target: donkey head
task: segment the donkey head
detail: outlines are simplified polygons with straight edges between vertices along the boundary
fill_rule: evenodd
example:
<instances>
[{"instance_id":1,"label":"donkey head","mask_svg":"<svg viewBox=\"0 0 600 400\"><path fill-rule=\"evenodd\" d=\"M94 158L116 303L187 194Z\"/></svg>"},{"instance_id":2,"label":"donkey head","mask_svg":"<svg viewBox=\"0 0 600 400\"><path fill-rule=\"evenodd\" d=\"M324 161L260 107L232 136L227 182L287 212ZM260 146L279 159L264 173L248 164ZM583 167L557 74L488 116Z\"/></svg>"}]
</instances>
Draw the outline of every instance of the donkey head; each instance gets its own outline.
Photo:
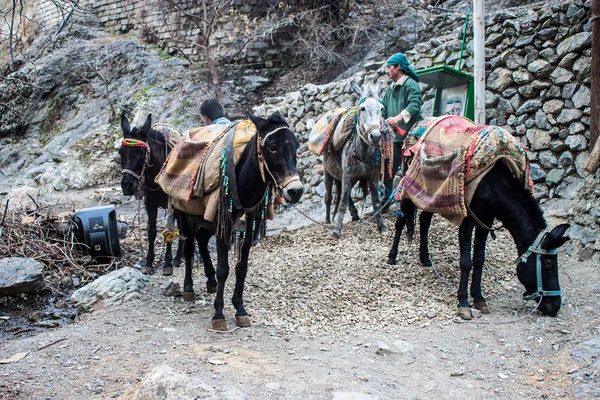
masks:
<instances>
[{"instance_id":1,"label":"donkey head","mask_svg":"<svg viewBox=\"0 0 600 400\"><path fill-rule=\"evenodd\" d=\"M379 94L381 89L382 81L378 81L376 86L366 91L361 90L359 86L353 80L351 84L354 91L359 97L359 111L357 125L357 129L362 138L369 144L374 146L378 145L382 137L380 126L382 115L383 106L379 99Z\"/></svg>"},{"instance_id":2,"label":"donkey head","mask_svg":"<svg viewBox=\"0 0 600 400\"><path fill-rule=\"evenodd\" d=\"M276 186L281 190L286 201L290 203L295 203L299 201L303 192L303 188L298 176L297 163L297 150L300 144L284 118L279 112L276 112L266 119L250 114L249 116L252 122L256 125L259 144L259 151L264 159L265 179L271 179Z\"/></svg>"},{"instance_id":3,"label":"donkey head","mask_svg":"<svg viewBox=\"0 0 600 400\"><path fill-rule=\"evenodd\" d=\"M128 196L136 193L140 188L142 183L146 165L149 158L148 135L152 125L150 113L141 129L136 127L130 130L130 124L124 112L121 117L121 126L123 133L123 139L119 149L119 153L121 160L122 174L121 187L124 195Z\"/></svg>"},{"instance_id":4,"label":"donkey head","mask_svg":"<svg viewBox=\"0 0 600 400\"><path fill-rule=\"evenodd\" d=\"M569 224L560 224L551 231L545 234L541 240L536 240L525 254L521 256L517 266L517 277L527 290L523 296L525 300L536 299L542 296L541 302L538 308L544 315L555 316L561 308L561 291L559 282L558 263L556 249L570 239L569 237L564 235L565 231L569 228Z\"/></svg>"}]
</instances>

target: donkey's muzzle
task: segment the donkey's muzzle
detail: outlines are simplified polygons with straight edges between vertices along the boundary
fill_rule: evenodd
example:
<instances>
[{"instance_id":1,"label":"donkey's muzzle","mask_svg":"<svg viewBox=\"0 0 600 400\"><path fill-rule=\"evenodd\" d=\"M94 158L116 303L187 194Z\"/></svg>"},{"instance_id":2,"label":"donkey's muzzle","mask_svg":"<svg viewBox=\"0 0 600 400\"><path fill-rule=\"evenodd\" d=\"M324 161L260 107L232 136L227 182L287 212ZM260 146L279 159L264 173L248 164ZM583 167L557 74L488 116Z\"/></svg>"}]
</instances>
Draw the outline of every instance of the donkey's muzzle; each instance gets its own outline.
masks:
<instances>
[{"instance_id":1,"label":"donkey's muzzle","mask_svg":"<svg viewBox=\"0 0 600 400\"><path fill-rule=\"evenodd\" d=\"M554 317L556 316L561 307L561 296L544 296L542 301L538 308L541 313L547 316Z\"/></svg>"},{"instance_id":2,"label":"donkey's muzzle","mask_svg":"<svg viewBox=\"0 0 600 400\"><path fill-rule=\"evenodd\" d=\"M300 199L303 193L303 186L299 180L294 180L290 182L285 186L284 186L282 190L284 199L289 203L297 203Z\"/></svg>"},{"instance_id":3,"label":"donkey's muzzle","mask_svg":"<svg viewBox=\"0 0 600 400\"><path fill-rule=\"evenodd\" d=\"M369 133L369 140L372 145L378 145L381 140L382 136L381 132L378 130L374 130Z\"/></svg>"},{"instance_id":4,"label":"donkey's muzzle","mask_svg":"<svg viewBox=\"0 0 600 400\"><path fill-rule=\"evenodd\" d=\"M134 195L137 191L140 183L137 179L132 176L124 174L121 181L121 186L123 194L123 195L128 196Z\"/></svg>"}]
</instances>

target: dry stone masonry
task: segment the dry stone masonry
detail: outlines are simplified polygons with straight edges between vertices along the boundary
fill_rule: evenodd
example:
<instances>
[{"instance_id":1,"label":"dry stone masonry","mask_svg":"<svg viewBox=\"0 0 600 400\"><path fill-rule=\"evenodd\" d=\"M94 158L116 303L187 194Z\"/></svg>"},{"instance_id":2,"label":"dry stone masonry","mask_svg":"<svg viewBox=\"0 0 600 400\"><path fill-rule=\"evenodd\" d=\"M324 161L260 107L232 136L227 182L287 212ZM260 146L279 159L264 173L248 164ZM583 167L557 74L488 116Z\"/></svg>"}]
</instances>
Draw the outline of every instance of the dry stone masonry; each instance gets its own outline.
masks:
<instances>
[{"instance_id":1,"label":"dry stone masonry","mask_svg":"<svg viewBox=\"0 0 600 400\"><path fill-rule=\"evenodd\" d=\"M567 220L575 224L572 233L587 250L583 258L600 249L600 243L596 239L600 223L600 215L595 210L600 209L597 177L590 176L583 168L589 156L589 137L591 50L591 0L574 2L552 7L537 7L515 13L501 12L486 18L486 69L487 73L486 116L488 124L502 126L519 138L528 149L534 186L534 195L544 206L547 216ZM319 115L331 108L353 106L357 100L350 86L351 79L360 84L372 83L385 78L384 61L366 63L363 69L349 78L325 85L306 84L298 91L279 97L268 98L264 104L254 109L260 115L269 114L277 110L283 113L299 135L303 152L299 164L304 177L306 197L308 201L320 202L324 192L320 159L308 151L307 138ZM461 58L462 29L457 28L452 35L441 36L416 45L406 54L417 69L446 64L456 67L460 61L464 71L472 73L472 37L468 38ZM433 104L433 91L422 85L424 96L423 115L430 115ZM582 193L590 199L580 204ZM428 26L429 31L435 31L435 26Z\"/></svg>"}]
</instances>

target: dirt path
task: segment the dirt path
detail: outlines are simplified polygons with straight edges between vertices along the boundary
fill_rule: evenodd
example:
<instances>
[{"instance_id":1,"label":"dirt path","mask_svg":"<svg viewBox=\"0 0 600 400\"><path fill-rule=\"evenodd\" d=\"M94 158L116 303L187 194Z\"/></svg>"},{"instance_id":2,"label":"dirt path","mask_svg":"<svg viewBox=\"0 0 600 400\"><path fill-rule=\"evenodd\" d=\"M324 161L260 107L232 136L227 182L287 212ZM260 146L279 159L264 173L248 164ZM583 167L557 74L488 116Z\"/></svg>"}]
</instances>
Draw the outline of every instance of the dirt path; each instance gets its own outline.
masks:
<instances>
[{"instance_id":1,"label":"dirt path","mask_svg":"<svg viewBox=\"0 0 600 400\"><path fill-rule=\"evenodd\" d=\"M589 347L585 342L599 337L600 318L598 310L600 274L597 266L560 255L564 303L557 318L542 317L538 312L525 319L532 307L520 301L521 288L513 272L514 245L506 234L489 246L484 285L493 312L470 323L456 323L452 317L456 301L451 289L430 270L417 265L414 254L403 255L395 268L384 263L391 237L377 235L373 223L347 223L338 242L328 237L329 228L313 225L267 237L252 253L245 300L253 319L253 327L219 334L209 330L213 297L204 293L204 281L195 270L197 299L192 305L177 297L165 297L161 288L166 279L157 272L138 298L116 306L98 305L93 312L82 314L74 323L27 337L0 342L0 360L21 352L28 352L25 359L0 366L0 399L131 399L143 380L157 365L168 365L181 374L202 381L221 399L474 399L597 398L599 390L596 359L573 359L572 351ZM431 248L437 271L453 286L458 276L453 228L436 219L433 234L444 239ZM286 211L286 227L302 218L291 216L294 210ZM234 327L232 306L226 308L229 327ZM177 269L172 281L182 283L183 269ZM387 227L392 227L391 217L386 218Z\"/></svg>"}]
</instances>

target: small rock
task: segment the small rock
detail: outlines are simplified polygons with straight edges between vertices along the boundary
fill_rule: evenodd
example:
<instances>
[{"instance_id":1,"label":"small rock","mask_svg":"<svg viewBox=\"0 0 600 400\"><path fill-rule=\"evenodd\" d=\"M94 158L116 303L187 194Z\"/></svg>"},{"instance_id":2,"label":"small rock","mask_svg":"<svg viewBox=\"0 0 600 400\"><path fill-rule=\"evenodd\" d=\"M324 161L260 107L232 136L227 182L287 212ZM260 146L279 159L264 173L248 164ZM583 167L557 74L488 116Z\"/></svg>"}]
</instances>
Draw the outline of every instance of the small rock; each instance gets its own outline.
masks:
<instances>
[{"instance_id":1,"label":"small rock","mask_svg":"<svg viewBox=\"0 0 600 400\"><path fill-rule=\"evenodd\" d=\"M464 373L460 371L455 371L450 374L451 377L457 377L464 376Z\"/></svg>"},{"instance_id":2,"label":"small rock","mask_svg":"<svg viewBox=\"0 0 600 400\"><path fill-rule=\"evenodd\" d=\"M208 362L209 363L213 365L223 365L227 364L224 360L216 359L209 359Z\"/></svg>"},{"instance_id":3,"label":"small rock","mask_svg":"<svg viewBox=\"0 0 600 400\"><path fill-rule=\"evenodd\" d=\"M471 314L473 318L480 318L482 314L481 311L478 310L474 308L471 308Z\"/></svg>"},{"instance_id":4,"label":"small rock","mask_svg":"<svg viewBox=\"0 0 600 400\"><path fill-rule=\"evenodd\" d=\"M60 326L58 321L49 320L47 321L41 321L37 322L37 326L45 328L52 328Z\"/></svg>"},{"instance_id":5,"label":"small rock","mask_svg":"<svg viewBox=\"0 0 600 400\"><path fill-rule=\"evenodd\" d=\"M281 386L280 384L274 382L270 382L265 385L267 389L272 390L279 390Z\"/></svg>"},{"instance_id":6,"label":"small rock","mask_svg":"<svg viewBox=\"0 0 600 400\"><path fill-rule=\"evenodd\" d=\"M431 319L435 318L438 314L438 311L434 309L430 310L427 314L427 317Z\"/></svg>"},{"instance_id":7,"label":"small rock","mask_svg":"<svg viewBox=\"0 0 600 400\"><path fill-rule=\"evenodd\" d=\"M41 312L39 311L35 311L29 315L28 319L31 321L38 321L41 317Z\"/></svg>"},{"instance_id":8,"label":"small rock","mask_svg":"<svg viewBox=\"0 0 600 400\"><path fill-rule=\"evenodd\" d=\"M507 379L508 377L508 375L501 373L499 373L498 376L502 379Z\"/></svg>"},{"instance_id":9,"label":"small rock","mask_svg":"<svg viewBox=\"0 0 600 400\"><path fill-rule=\"evenodd\" d=\"M384 343L379 343L376 352L376 354L383 355L391 354L394 353L394 352L390 346Z\"/></svg>"},{"instance_id":10,"label":"small rock","mask_svg":"<svg viewBox=\"0 0 600 400\"><path fill-rule=\"evenodd\" d=\"M180 288L179 284L169 280L164 282L161 286L164 295L167 296L171 297L172 296L176 296L180 294Z\"/></svg>"}]
</instances>

